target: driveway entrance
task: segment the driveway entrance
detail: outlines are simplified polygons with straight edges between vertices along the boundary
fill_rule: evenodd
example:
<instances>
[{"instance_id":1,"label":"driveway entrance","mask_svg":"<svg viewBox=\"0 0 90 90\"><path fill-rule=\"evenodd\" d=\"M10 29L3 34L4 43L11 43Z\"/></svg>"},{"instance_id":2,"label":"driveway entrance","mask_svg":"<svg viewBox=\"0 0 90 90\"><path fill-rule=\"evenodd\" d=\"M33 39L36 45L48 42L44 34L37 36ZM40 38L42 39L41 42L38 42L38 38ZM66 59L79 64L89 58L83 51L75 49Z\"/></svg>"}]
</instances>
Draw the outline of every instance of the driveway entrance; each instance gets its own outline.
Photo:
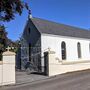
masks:
<instances>
[{"instance_id":1,"label":"driveway entrance","mask_svg":"<svg viewBox=\"0 0 90 90\"><path fill-rule=\"evenodd\" d=\"M35 72L31 74L28 74L24 71L16 71L16 84L22 84L27 83L34 82L38 80L40 80L48 78L48 76L45 76Z\"/></svg>"}]
</instances>

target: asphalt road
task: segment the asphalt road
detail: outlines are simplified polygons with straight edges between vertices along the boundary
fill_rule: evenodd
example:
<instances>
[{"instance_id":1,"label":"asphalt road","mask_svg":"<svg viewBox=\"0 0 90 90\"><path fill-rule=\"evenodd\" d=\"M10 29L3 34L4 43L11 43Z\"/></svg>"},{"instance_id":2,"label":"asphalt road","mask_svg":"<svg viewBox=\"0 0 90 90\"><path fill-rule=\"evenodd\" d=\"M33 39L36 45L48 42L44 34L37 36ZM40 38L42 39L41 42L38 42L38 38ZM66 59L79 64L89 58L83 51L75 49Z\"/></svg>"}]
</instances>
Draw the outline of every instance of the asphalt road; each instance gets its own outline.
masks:
<instances>
[{"instance_id":1,"label":"asphalt road","mask_svg":"<svg viewBox=\"0 0 90 90\"><path fill-rule=\"evenodd\" d=\"M39 81L33 83L29 83L20 85L5 87L5 86L0 88L0 90L90 90L90 70L86 70L88 71L77 72L71 73L60 75L53 77L52 77L48 79Z\"/></svg>"}]
</instances>

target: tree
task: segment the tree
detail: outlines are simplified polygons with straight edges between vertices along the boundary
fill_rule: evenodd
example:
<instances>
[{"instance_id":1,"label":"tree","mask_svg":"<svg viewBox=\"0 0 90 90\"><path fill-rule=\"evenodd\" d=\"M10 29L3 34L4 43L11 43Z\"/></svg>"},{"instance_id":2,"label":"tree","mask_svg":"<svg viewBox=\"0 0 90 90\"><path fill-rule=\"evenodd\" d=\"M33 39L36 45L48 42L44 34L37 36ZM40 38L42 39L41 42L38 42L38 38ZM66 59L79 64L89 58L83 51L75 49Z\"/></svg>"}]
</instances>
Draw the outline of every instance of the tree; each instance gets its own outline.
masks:
<instances>
[{"instance_id":1,"label":"tree","mask_svg":"<svg viewBox=\"0 0 90 90\"><path fill-rule=\"evenodd\" d=\"M28 7L27 3L21 0L0 0L0 21L5 22L9 22L9 21L14 19L15 18L15 14L17 14L21 15L23 11L24 8L26 8L29 12L30 13L29 7ZM4 51L7 44L6 45L7 41L7 32L6 34L5 29L4 24L3 26L0 22L0 57L1 59L1 55L3 51Z\"/></svg>"},{"instance_id":2,"label":"tree","mask_svg":"<svg viewBox=\"0 0 90 90\"><path fill-rule=\"evenodd\" d=\"M15 14L17 14L21 15L24 8L27 8L25 9L29 10L29 8L27 4L27 3L24 2L20 0L0 0L0 21L5 21L3 22L13 20L15 18Z\"/></svg>"},{"instance_id":3,"label":"tree","mask_svg":"<svg viewBox=\"0 0 90 90\"><path fill-rule=\"evenodd\" d=\"M15 41L13 41L10 39L8 39L7 42L7 46L11 47L10 51L12 51L16 53L17 53L17 48L18 50L19 46L20 41L19 40Z\"/></svg>"},{"instance_id":4,"label":"tree","mask_svg":"<svg viewBox=\"0 0 90 90\"><path fill-rule=\"evenodd\" d=\"M5 27L4 26L0 26L0 59L1 61L2 57L1 55L4 50L5 52L5 48L7 44L6 41L7 43L7 32L5 32Z\"/></svg>"}]
</instances>

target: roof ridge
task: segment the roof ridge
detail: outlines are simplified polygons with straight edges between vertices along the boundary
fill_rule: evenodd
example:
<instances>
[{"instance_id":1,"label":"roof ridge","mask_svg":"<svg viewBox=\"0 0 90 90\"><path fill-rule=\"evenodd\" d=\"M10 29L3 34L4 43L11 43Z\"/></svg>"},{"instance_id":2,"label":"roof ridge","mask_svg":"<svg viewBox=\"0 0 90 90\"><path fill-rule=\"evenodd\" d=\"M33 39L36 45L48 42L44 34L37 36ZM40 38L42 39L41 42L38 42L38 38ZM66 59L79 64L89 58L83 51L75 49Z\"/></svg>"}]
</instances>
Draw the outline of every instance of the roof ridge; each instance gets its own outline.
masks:
<instances>
[{"instance_id":1,"label":"roof ridge","mask_svg":"<svg viewBox=\"0 0 90 90\"><path fill-rule=\"evenodd\" d=\"M47 22L56 24L61 25L62 25L74 28L81 29L87 31L85 30L89 31L90 31L90 30L83 28L75 26L62 23L61 23L54 21L44 19L42 18L34 17L30 19L33 20L34 19L43 20Z\"/></svg>"},{"instance_id":2,"label":"roof ridge","mask_svg":"<svg viewBox=\"0 0 90 90\"><path fill-rule=\"evenodd\" d=\"M38 30L40 33L50 34L57 35L66 36L75 37L82 38L86 38L90 39L90 31L86 29L83 29L76 27L68 25L62 24L56 22L45 20L46 19L36 18L35 17L30 19L31 21Z\"/></svg>"}]
</instances>

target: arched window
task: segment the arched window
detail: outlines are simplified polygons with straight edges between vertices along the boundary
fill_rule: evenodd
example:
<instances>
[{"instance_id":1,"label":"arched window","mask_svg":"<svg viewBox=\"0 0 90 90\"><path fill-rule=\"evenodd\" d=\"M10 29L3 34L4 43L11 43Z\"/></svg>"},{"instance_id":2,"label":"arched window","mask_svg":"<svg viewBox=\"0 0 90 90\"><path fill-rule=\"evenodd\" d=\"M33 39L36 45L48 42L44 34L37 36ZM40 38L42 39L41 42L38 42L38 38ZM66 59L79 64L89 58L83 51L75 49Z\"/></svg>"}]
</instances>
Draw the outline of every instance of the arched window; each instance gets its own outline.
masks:
<instances>
[{"instance_id":1,"label":"arched window","mask_svg":"<svg viewBox=\"0 0 90 90\"><path fill-rule=\"evenodd\" d=\"M81 58L81 46L79 42L78 41L77 46L78 58Z\"/></svg>"},{"instance_id":2,"label":"arched window","mask_svg":"<svg viewBox=\"0 0 90 90\"><path fill-rule=\"evenodd\" d=\"M89 44L89 53L90 51L90 42Z\"/></svg>"},{"instance_id":3,"label":"arched window","mask_svg":"<svg viewBox=\"0 0 90 90\"><path fill-rule=\"evenodd\" d=\"M62 60L65 60L66 58L66 43L63 41L61 44L61 48Z\"/></svg>"}]
</instances>

